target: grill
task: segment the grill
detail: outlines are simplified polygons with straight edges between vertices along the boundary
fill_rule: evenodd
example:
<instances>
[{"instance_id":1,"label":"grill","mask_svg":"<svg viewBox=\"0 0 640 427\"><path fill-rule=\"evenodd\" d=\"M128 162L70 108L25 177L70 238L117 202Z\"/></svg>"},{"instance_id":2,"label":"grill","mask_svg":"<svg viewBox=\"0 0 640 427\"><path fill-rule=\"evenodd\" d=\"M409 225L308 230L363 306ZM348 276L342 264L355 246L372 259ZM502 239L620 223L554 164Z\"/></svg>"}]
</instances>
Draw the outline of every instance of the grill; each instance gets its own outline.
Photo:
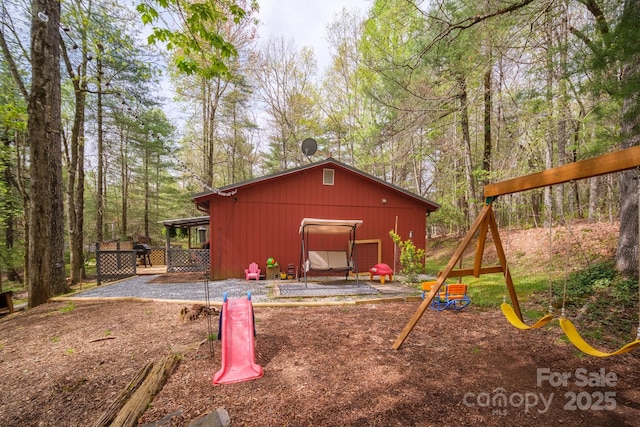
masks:
<instances>
[{"instance_id":1,"label":"grill","mask_svg":"<svg viewBox=\"0 0 640 427\"><path fill-rule=\"evenodd\" d=\"M137 259L139 260L141 259L145 267L147 267L147 262L151 267L152 265L150 258L151 248L149 245L145 244L137 244L133 246L133 249L136 253Z\"/></svg>"}]
</instances>

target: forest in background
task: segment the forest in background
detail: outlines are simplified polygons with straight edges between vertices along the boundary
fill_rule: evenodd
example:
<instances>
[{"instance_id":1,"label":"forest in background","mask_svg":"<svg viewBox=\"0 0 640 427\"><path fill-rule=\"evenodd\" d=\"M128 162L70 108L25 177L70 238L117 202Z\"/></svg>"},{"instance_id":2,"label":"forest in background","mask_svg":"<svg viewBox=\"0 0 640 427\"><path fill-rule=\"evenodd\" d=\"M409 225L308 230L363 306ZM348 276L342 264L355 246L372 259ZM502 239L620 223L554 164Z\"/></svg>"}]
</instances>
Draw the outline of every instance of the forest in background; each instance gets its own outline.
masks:
<instances>
[{"instance_id":1,"label":"forest in background","mask_svg":"<svg viewBox=\"0 0 640 427\"><path fill-rule=\"evenodd\" d=\"M331 51L331 65L320 71L312 49L285 38L258 39L257 1L138 1L134 6L103 0L59 2L59 28L53 28L59 44L61 197L64 201L64 238L72 283L78 282L87 246L97 241L145 238L159 243L163 238L159 220L199 215L189 199L196 193L309 163L299 144L311 136L320 146L313 159L334 158L440 204L442 208L427 219L432 231L461 234L474 219L483 202L483 185L637 145L639 66L637 41L638 1L580 0L548 1L375 0L362 16L346 6L325 30ZM1 4L0 118L2 139L0 220L3 230L0 267L5 273L27 265L34 205L34 172L43 166L29 138L29 108L34 108L35 61L34 29L54 23L48 0L31 3L13 0ZM631 219L637 202L630 178L616 174L508 196L509 213L498 218L501 225L536 227L554 219L586 218L592 221L618 221L625 210L621 200L632 204L626 208ZM637 210L626 233L637 233ZM629 264L637 266L637 255L625 254Z\"/></svg>"}]
</instances>

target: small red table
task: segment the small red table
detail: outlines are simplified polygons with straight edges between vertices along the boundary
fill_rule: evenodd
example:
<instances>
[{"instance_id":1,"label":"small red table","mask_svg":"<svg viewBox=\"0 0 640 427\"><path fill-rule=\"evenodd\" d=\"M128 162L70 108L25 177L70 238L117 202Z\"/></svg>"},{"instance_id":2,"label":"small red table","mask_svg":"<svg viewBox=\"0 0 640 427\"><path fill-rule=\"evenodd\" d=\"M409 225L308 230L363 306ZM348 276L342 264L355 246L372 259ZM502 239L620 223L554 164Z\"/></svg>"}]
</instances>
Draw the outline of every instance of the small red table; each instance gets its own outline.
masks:
<instances>
[{"instance_id":1,"label":"small red table","mask_svg":"<svg viewBox=\"0 0 640 427\"><path fill-rule=\"evenodd\" d=\"M370 280L373 281L374 275L378 275L380 279L380 283L383 284L385 283L385 276L388 276L389 281L393 281L393 271L387 264L381 263L375 265L369 270L370 276Z\"/></svg>"}]
</instances>

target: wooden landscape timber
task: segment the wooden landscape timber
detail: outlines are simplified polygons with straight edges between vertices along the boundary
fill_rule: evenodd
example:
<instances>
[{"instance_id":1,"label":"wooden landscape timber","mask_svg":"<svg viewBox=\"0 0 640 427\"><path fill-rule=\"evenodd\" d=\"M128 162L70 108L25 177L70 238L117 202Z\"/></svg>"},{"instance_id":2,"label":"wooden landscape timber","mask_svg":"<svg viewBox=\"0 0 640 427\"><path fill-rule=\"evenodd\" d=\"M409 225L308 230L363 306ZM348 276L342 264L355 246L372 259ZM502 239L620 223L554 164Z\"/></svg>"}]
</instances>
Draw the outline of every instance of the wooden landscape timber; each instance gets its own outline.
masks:
<instances>
[{"instance_id":1,"label":"wooden landscape timber","mask_svg":"<svg viewBox=\"0 0 640 427\"><path fill-rule=\"evenodd\" d=\"M161 390L168 379L177 367L185 353L202 344L196 343L179 349L174 349L168 354L154 362L148 362L135 376L114 400L111 404L93 424L92 427L133 427L146 410L156 394Z\"/></svg>"},{"instance_id":2,"label":"wooden landscape timber","mask_svg":"<svg viewBox=\"0 0 640 427\"><path fill-rule=\"evenodd\" d=\"M153 367L153 362L148 362L135 376L123 390L119 394L109 406L95 422L92 426L95 427L108 427L117 416L127 402L131 397L140 387Z\"/></svg>"}]
</instances>

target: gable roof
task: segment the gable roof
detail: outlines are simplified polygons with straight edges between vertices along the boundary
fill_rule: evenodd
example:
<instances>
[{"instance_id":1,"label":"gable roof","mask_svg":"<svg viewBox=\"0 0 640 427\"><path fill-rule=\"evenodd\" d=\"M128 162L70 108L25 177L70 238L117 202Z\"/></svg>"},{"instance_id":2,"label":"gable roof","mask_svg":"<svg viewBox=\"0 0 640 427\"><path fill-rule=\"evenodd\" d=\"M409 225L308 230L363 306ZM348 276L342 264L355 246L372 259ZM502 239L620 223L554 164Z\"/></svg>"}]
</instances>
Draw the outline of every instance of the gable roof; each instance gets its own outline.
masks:
<instances>
[{"instance_id":1,"label":"gable roof","mask_svg":"<svg viewBox=\"0 0 640 427\"><path fill-rule=\"evenodd\" d=\"M438 209L440 205L436 203L397 186L389 183L372 175L336 160L330 157L324 160L286 170L256 178L221 187L216 191L209 191L195 194L191 199L200 207L203 202L220 193L230 193L240 189L260 184L301 171L313 169L322 166L330 165L340 168L383 186L417 201L425 206L428 212L432 212Z\"/></svg>"}]
</instances>

